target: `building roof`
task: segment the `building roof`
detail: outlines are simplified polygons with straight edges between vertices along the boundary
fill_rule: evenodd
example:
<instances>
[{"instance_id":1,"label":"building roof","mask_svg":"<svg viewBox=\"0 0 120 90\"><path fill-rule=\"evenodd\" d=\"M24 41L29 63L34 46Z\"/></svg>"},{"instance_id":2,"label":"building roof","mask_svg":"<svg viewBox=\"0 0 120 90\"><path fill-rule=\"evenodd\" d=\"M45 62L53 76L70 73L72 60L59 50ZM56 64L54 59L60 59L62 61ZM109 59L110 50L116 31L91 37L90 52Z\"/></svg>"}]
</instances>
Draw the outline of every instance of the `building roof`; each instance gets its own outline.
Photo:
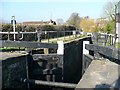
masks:
<instances>
[{"instance_id":1,"label":"building roof","mask_svg":"<svg viewBox=\"0 0 120 90\"><path fill-rule=\"evenodd\" d=\"M23 25L56 25L55 21L49 20L51 21L27 21L23 22Z\"/></svg>"},{"instance_id":2,"label":"building roof","mask_svg":"<svg viewBox=\"0 0 120 90\"><path fill-rule=\"evenodd\" d=\"M40 25L49 24L51 22L47 21L42 22L44 21L26 21L22 23L25 25Z\"/></svg>"}]
</instances>

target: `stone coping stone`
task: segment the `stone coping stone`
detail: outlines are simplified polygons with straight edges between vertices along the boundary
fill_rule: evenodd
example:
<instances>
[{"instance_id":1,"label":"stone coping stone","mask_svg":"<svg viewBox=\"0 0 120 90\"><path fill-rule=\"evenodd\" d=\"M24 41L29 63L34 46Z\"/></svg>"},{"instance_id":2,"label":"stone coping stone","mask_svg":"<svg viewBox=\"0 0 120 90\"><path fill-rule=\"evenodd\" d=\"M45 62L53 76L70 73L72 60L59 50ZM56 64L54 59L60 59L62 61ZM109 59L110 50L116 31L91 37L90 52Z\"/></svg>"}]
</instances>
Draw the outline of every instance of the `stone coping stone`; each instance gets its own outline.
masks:
<instances>
[{"instance_id":1,"label":"stone coping stone","mask_svg":"<svg viewBox=\"0 0 120 90\"><path fill-rule=\"evenodd\" d=\"M117 64L108 60L93 60L84 74L82 78L78 84L75 90L79 90L81 87L81 89L86 88L120 88L120 76L119 78L120 74L119 72L120 68L120 65Z\"/></svg>"},{"instance_id":2,"label":"stone coping stone","mask_svg":"<svg viewBox=\"0 0 120 90\"><path fill-rule=\"evenodd\" d=\"M16 57L28 55L27 54L26 52L0 52L0 60L7 60L5 59Z\"/></svg>"}]
</instances>

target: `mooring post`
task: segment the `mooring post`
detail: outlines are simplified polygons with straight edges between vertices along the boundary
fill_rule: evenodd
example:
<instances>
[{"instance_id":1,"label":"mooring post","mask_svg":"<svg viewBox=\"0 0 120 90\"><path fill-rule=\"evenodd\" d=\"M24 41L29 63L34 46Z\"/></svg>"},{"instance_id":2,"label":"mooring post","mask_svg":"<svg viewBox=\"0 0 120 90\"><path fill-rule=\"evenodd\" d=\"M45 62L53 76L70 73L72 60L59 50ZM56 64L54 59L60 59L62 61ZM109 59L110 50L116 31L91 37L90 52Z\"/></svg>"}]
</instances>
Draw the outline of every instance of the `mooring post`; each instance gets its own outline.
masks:
<instances>
[{"instance_id":1,"label":"mooring post","mask_svg":"<svg viewBox=\"0 0 120 90\"><path fill-rule=\"evenodd\" d=\"M40 33L38 32L37 34L38 38L38 42L41 42L40 37Z\"/></svg>"},{"instance_id":2,"label":"mooring post","mask_svg":"<svg viewBox=\"0 0 120 90\"><path fill-rule=\"evenodd\" d=\"M65 39L65 31L63 32L64 34L64 41Z\"/></svg>"},{"instance_id":3,"label":"mooring post","mask_svg":"<svg viewBox=\"0 0 120 90\"><path fill-rule=\"evenodd\" d=\"M8 42L10 39L10 32L8 32Z\"/></svg>"},{"instance_id":4,"label":"mooring post","mask_svg":"<svg viewBox=\"0 0 120 90\"><path fill-rule=\"evenodd\" d=\"M44 48L44 54L49 54L49 48Z\"/></svg>"},{"instance_id":5,"label":"mooring post","mask_svg":"<svg viewBox=\"0 0 120 90\"><path fill-rule=\"evenodd\" d=\"M49 31L48 33L48 44L49 42Z\"/></svg>"},{"instance_id":6,"label":"mooring post","mask_svg":"<svg viewBox=\"0 0 120 90\"><path fill-rule=\"evenodd\" d=\"M57 32L57 41L58 39L58 30Z\"/></svg>"}]
</instances>

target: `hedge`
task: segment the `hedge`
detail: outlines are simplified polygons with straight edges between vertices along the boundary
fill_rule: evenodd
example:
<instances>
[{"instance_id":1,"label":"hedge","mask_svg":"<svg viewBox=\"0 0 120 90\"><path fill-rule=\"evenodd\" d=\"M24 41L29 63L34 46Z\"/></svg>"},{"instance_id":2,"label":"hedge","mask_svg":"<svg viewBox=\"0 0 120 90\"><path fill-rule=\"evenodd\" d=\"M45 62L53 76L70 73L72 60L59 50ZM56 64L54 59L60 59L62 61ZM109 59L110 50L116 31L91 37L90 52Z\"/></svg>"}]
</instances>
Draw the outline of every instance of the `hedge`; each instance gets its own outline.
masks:
<instances>
[{"instance_id":1,"label":"hedge","mask_svg":"<svg viewBox=\"0 0 120 90\"><path fill-rule=\"evenodd\" d=\"M39 31L37 32L44 31L57 31L59 32L59 36L58 34L59 37L65 35L63 34L68 35L73 33L60 33L59 31L70 31L75 30L75 27L71 26L59 25L41 25L37 26L29 25L30 26L22 25L24 26L20 25L16 25L16 32L22 32L20 31L27 32L32 32ZM12 32L13 31L13 27L12 24L3 24L2 27L2 32ZM37 39L37 35L33 34L27 34L29 35L24 35L24 36L23 40L28 41L36 41ZM57 37L57 32L56 33L52 33L50 32L48 36L48 32L45 37L45 34L41 33L41 39L44 39L50 37L48 38L53 38ZM8 35L4 35L6 34L2 35L1 40L7 40L8 39ZM17 35L16 36L16 40L20 40L18 39L22 37L21 34ZM10 35L10 40L13 40L13 35Z\"/></svg>"}]
</instances>

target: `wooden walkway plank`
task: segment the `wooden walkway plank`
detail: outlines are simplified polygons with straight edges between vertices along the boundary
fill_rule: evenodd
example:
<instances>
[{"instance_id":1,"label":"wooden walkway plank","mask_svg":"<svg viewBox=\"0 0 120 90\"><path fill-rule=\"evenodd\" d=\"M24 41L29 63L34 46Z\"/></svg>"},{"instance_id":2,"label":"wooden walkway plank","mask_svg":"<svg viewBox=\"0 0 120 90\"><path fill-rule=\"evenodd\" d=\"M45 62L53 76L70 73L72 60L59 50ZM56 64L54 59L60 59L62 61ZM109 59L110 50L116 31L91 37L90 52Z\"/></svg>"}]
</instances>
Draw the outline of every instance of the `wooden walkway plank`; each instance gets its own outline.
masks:
<instances>
[{"instance_id":1,"label":"wooden walkway plank","mask_svg":"<svg viewBox=\"0 0 120 90\"><path fill-rule=\"evenodd\" d=\"M53 48L57 49L58 47L58 45L57 44L43 43L37 42L23 41L0 41L1 44L0 47L20 47L33 48Z\"/></svg>"}]
</instances>

